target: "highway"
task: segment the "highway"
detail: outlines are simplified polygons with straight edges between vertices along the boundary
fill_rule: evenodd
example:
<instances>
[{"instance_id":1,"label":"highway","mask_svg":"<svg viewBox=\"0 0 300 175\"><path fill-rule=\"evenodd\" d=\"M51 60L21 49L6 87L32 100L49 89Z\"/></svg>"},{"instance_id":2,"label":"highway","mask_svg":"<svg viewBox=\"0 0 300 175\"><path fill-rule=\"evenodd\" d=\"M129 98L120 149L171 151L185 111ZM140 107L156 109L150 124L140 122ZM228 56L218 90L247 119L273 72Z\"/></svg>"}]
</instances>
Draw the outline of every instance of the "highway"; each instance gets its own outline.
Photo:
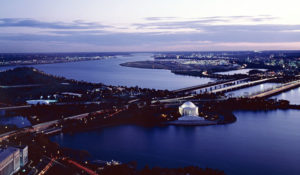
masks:
<instances>
[{"instance_id":1,"label":"highway","mask_svg":"<svg viewBox=\"0 0 300 175\"><path fill-rule=\"evenodd\" d=\"M72 160L69 160L67 161L80 169L84 171L90 175L97 175L97 173L90 169L86 167L85 167L78 163Z\"/></svg>"},{"instance_id":2,"label":"highway","mask_svg":"<svg viewBox=\"0 0 300 175\"><path fill-rule=\"evenodd\" d=\"M31 128L33 128L35 132L38 132L46 129L52 125L57 124L62 120L54 120L52 121L46 122L31 126L33 127ZM88 113L84 113L82 114L76 115L64 118L63 120L75 119L79 120L84 118L88 116L90 114ZM103 110L98 110L100 111L94 111L97 113L103 113Z\"/></svg>"},{"instance_id":3,"label":"highway","mask_svg":"<svg viewBox=\"0 0 300 175\"><path fill-rule=\"evenodd\" d=\"M12 131L5 133L1 134L0 137L0 141L2 141L8 138L9 137L19 134L29 132L42 132L44 130L49 129L47 128L55 124L57 124L62 120L52 120L54 121L50 121L46 122L31 126L31 127L24 128L20 130ZM63 120L74 119L75 119L79 120L84 118L88 116L90 114L88 113L83 113L85 114L81 114L64 118ZM102 113L103 111L104 110L101 110L97 111L94 112L98 113Z\"/></svg>"},{"instance_id":4,"label":"highway","mask_svg":"<svg viewBox=\"0 0 300 175\"><path fill-rule=\"evenodd\" d=\"M57 159L53 158L51 160L44 168L38 175L43 175L52 167L54 162L54 161Z\"/></svg>"},{"instance_id":5,"label":"highway","mask_svg":"<svg viewBox=\"0 0 300 175\"><path fill-rule=\"evenodd\" d=\"M243 83L227 87L226 87L219 89L217 89L210 92L212 93L216 93L225 92L235 89L242 88L242 87L254 85L269 81L270 80L275 79L273 78L265 78L267 79L263 79L249 82L245 83Z\"/></svg>"},{"instance_id":6,"label":"highway","mask_svg":"<svg viewBox=\"0 0 300 175\"><path fill-rule=\"evenodd\" d=\"M151 102L152 104L156 102L164 103L179 102L177 101L191 98L195 97L193 95L189 95L187 96L174 98L164 99L158 100L154 100Z\"/></svg>"},{"instance_id":7,"label":"highway","mask_svg":"<svg viewBox=\"0 0 300 175\"><path fill-rule=\"evenodd\" d=\"M174 90L171 92L177 93L190 91L200 89L208 88L216 86L228 84L233 83L239 81L244 81L248 79L249 78L244 78L242 79L228 80L222 81L212 82L205 84L193 86L179 89L175 90Z\"/></svg>"},{"instance_id":8,"label":"highway","mask_svg":"<svg viewBox=\"0 0 300 175\"><path fill-rule=\"evenodd\" d=\"M83 103L79 102L65 102L55 103L55 105L66 105L79 104L83 104L87 105L92 104L99 104L102 102L96 101L94 102L81 102ZM25 108L29 108L33 105L24 105L20 106L14 106L4 107L0 107L0 111L13 110L21 109ZM50 104L42 104L45 105L52 105Z\"/></svg>"},{"instance_id":9,"label":"highway","mask_svg":"<svg viewBox=\"0 0 300 175\"><path fill-rule=\"evenodd\" d=\"M25 108L29 108L32 106L30 105L23 105L21 106L17 106L3 107L0 108L0 112L2 110L13 110Z\"/></svg>"},{"instance_id":10,"label":"highway","mask_svg":"<svg viewBox=\"0 0 300 175\"><path fill-rule=\"evenodd\" d=\"M60 124L58 123L62 120L52 120L54 121L50 121L34 125L30 127L24 128L20 129L22 130L11 131L0 135L0 141L2 141L12 136L14 136L18 134L30 132L43 132L48 129L49 129L50 126L57 124ZM76 115L64 118L63 120L67 120L72 119L80 120L88 116L90 114L88 113L84 113L82 114ZM117 114L125 110L123 109L122 109L115 111L115 112L108 115L108 117L112 117ZM99 114L104 113L104 110L98 110L91 113L95 113Z\"/></svg>"},{"instance_id":11,"label":"highway","mask_svg":"<svg viewBox=\"0 0 300 175\"><path fill-rule=\"evenodd\" d=\"M30 87L34 87L43 86L43 84L29 84L27 85L14 85L8 86L4 85L0 85L0 88L19 88Z\"/></svg>"},{"instance_id":12,"label":"highway","mask_svg":"<svg viewBox=\"0 0 300 175\"><path fill-rule=\"evenodd\" d=\"M268 81L274 78L266 78L268 79L263 79L250 82L244 83L239 84L222 88L210 91L212 92L210 93L216 93L226 91L237 88L240 88L246 86L253 85ZM179 102L177 101L182 100L192 98L195 96L193 95L186 95L188 96L174 98L164 99L157 100L153 100L152 103L158 102L158 101L162 103ZM237 81L243 81L247 79L248 78L243 78L245 79L241 79L227 82L228 83L221 83L217 85L223 85L229 83L233 83Z\"/></svg>"}]
</instances>

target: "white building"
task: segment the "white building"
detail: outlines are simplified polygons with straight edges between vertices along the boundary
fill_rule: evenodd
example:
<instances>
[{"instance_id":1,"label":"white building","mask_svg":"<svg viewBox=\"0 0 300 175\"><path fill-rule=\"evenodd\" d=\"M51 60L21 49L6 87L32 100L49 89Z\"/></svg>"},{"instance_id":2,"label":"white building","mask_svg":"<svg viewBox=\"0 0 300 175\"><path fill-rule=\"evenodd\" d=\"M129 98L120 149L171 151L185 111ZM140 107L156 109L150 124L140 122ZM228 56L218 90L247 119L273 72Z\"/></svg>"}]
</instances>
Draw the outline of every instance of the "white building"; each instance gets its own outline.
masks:
<instances>
[{"instance_id":1,"label":"white building","mask_svg":"<svg viewBox=\"0 0 300 175\"><path fill-rule=\"evenodd\" d=\"M18 147L20 151L20 165L21 167L27 164L28 160L28 146L27 145L25 146Z\"/></svg>"},{"instance_id":2,"label":"white building","mask_svg":"<svg viewBox=\"0 0 300 175\"><path fill-rule=\"evenodd\" d=\"M8 148L0 150L0 174L3 175L10 175L16 172L20 169L20 150L16 148L10 147L8 147Z\"/></svg>"},{"instance_id":3,"label":"white building","mask_svg":"<svg viewBox=\"0 0 300 175\"><path fill-rule=\"evenodd\" d=\"M198 108L195 104L189 101L187 102L186 102L179 107L179 113L183 116L179 118L177 119L179 120L189 121L192 120L205 120L201 117L199 117Z\"/></svg>"},{"instance_id":4,"label":"white building","mask_svg":"<svg viewBox=\"0 0 300 175\"><path fill-rule=\"evenodd\" d=\"M9 147L4 149L0 149L0 175L11 175L19 170L20 168L21 167L27 164L28 160L28 146L24 146L16 148L14 147Z\"/></svg>"}]
</instances>

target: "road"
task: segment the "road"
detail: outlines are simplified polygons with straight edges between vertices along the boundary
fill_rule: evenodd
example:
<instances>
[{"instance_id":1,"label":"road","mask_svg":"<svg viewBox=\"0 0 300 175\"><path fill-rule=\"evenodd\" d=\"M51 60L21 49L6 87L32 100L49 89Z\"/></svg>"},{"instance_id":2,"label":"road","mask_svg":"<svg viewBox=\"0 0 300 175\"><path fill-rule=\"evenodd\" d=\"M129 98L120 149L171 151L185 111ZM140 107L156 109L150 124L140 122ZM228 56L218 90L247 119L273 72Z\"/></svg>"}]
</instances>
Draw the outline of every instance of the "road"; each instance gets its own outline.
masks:
<instances>
[{"instance_id":1,"label":"road","mask_svg":"<svg viewBox=\"0 0 300 175\"><path fill-rule=\"evenodd\" d=\"M57 124L62 120L52 120L54 121L50 121L42 123L32 126L32 127L36 133L37 132L38 132L46 129L52 125ZM88 113L84 113L82 114L76 115L64 118L63 120L70 120L75 119L79 120L84 118L88 116L90 114ZM95 111L95 113L103 113L103 110L98 110L100 111Z\"/></svg>"},{"instance_id":2,"label":"road","mask_svg":"<svg viewBox=\"0 0 300 175\"><path fill-rule=\"evenodd\" d=\"M42 132L45 130L49 129L50 126L57 124L59 124L61 120L52 120L54 121L50 121L46 122L31 126L31 127L24 128L20 130L12 131L5 133L0 135L0 141L2 141L12 136L14 136L22 133L35 132ZM88 113L84 113L82 114L76 115L64 118L63 120L75 119L78 120L82 119L88 116L90 114ZM121 109L119 110L118 110L113 113L108 115L108 117L112 117L117 114L125 110L126 109ZM104 113L104 110L98 110L91 113L95 113L99 114Z\"/></svg>"},{"instance_id":3,"label":"road","mask_svg":"<svg viewBox=\"0 0 300 175\"><path fill-rule=\"evenodd\" d=\"M61 120L52 120L54 121L50 121L38 124L31 127L24 128L21 130L12 131L5 133L4 133L0 135L0 141L2 141L12 136L23 133L32 132L40 132L47 129L51 126L55 124L58 124ZM90 114L88 113L83 113L85 114L81 114L68 117L67 117L62 120L74 119L75 119L79 120L84 118L88 116ZM103 111L104 110L101 110L97 111L94 112L98 113L102 113Z\"/></svg>"},{"instance_id":4,"label":"road","mask_svg":"<svg viewBox=\"0 0 300 175\"><path fill-rule=\"evenodd\" d=\"M217 93L229 91L233 89L241 88L245 86L248 86L258 84L274 79L275 78L265 78L267 79L263 79L249 82L245 83L243 83L227 87L219 89L217 89L210 92L212 93Z\"/></svg>"},{"instance_id":5,"label":"road","mask_svg":"<svg viewBox=\"0 0 300 175\"><path fill-rule=\"evenodd\" d=\"M97 101L93 102L65 102L55 103L55 105L66 105L79 104L83 104L87 105L92 104L99 104L102 102L100 101ZM0 111L10 110L14 110L26 108L29 108L33 105L24 105L20 106L14 106L4 107L0 107ZM42 104L45 105L53 105L51 104Z\"/></svg>"},{"instance_id":6,"label":"road","mask_svg":"<svg viewBox=\"0 0 300 175\"><path fill-rule=\"evenodd\" d=\"M271 96L287 90L294 88L298 86L300 86L300 80L298 80L296 81L290 82L283 85L275 89L273 89L257 94L250 97L251 98L262 98Z\"/></svg>"},{"instance_id":7,"label":"road","mask_svg":"<svg viewBox=\"0 0 300 175\"><path fill-rule=\"evenodd\" d=\"M38 175L43 175L52 167L54 162L54 161L57 159L53 158L51 160L44 168Z\"/></svg>"},{"instance_id":8,"label":"road","mask_svg":"<svg viewBox=\"0 0 300 175\"><path fill-rule=\"evenodd\" d=\"M43 84L29 84L27 85L14 85L8 86L4 85L0 85L0 88L19 88L30 87L34 87L43 86Z\"/></svg>"},{"instance_id":9,"label":"road","mask_svg":"<svg viewBox=\"0 0 300 175\"><path fill-rule=\"evenodd\" d=\"M74 165L87 173L91 175L99 175L97 173L86 167L85 167L78 163L72 160L68 160L68 162Z\"/></svg>"},{"instance_id":10,"label":"road","mask_svg":"<svg viewBox=\"0 0 300 175\"><path fill-rule=\"evenodd\" d=\"M174 90L171 92L177 93L181 92L185 92L199 89L203 89L212 87L226 84L234 83L234 82L247 80L249 78L244 78L242 79L228 80L222 81L212 82L205 84L193 86L179 89L175 90Z\"/></svg>"},{"instance_id":11,"label":"road","mask_svg":"<svg viewBox=\"0 0 300 175\"><path fill-rule=\"evenodd\" d=\"M0 112L2 110L13 110L25 108L29 108L32 106L30 105L23 105L21 106L17 106L3 107L0 108Z\"/></svg>"}]
</instances>

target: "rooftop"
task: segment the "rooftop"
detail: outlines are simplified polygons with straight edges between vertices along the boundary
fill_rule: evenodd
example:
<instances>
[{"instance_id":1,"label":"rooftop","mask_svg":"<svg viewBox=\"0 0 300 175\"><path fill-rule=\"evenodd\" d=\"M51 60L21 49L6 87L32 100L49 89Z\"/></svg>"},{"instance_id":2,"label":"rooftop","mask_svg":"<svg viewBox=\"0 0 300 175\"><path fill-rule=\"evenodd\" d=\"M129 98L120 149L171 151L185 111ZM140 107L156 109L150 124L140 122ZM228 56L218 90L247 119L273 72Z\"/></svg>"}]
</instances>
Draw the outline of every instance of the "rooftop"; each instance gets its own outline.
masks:
<instances>
[{"instance_id":1,"label":"rooftop","mask_svg":"<svg viewBox=\"0 0 300 175\"><path fill-rule=\"evenodd\" d=\"M13 153L17 151L18 149L13 147L9 147L5 149L0 149L0 162L1 162L11 155Z\"/></svg>"}]
</instances>

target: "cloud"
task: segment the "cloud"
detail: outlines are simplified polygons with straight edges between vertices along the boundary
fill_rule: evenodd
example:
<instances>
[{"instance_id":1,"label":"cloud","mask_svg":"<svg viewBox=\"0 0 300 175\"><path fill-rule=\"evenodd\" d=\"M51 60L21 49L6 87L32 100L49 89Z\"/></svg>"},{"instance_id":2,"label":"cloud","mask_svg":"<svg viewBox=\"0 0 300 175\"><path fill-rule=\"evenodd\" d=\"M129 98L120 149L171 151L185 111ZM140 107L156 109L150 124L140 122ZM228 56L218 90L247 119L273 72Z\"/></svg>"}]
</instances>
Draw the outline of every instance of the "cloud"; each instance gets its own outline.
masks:
<instances>
[{"instance_id":1,"label":"cloud","mask_svg":"<svg viewBox=\"0 0 300 175\"><path fill-rule=\"evenodd\" d=\"M176 49L178 50L192 48L214 48L220 50L220 48L233 48L238 46L238 43L243 43L243 46L251 48L257 47L262 48L266 45L279 47L280 43L294 43L292 48L295 48L295 43L300 43L300 25L268 24L259 23L251 24L232 24L227 21L236 20L261 21L274 19L274 17L266 15L259 16L225 16L227 17L215 16L185 20L173 17L149 17L145 23L132 24L124 27L103 25L99 23L76 20L69 23L63 22L46 22L30 19L20 19L4 18L0 19L0 48L9 48L5 43L14 43L9 46L16 44L21 51L22 43L26 45L27 50L32 46L32 52L39 47L43 47L45 51L49 42L49 51L54 51L56 46L58 51L64 49L71 51L73 46L75 52L82 44L82 49L89 51L89 47L95 49L100 48L109 50L109 48L123 50L120 48L138 51L152 48L158 50ZM29 27L30 31L34 29L38 32L30 32L23 31L24 27ZM278 43L273 45L269 43ZM287 47L293 45L289 44Z\"/></svg>"},{"instance_id":2,"label":"cloud","mask_svg":"<svg viewBox=\"0 0 300 175\"><path fill-rule=\"evenodd\" d=\"M205 30L210 32L178 32L174 33L158 32L133 32L129 33L121 32L110 32L93 30L91 31L54 31L55 33L64 34L62 35L32 34L14 34L0 33L0 40L21 41L50 41L67 42L114 46L112 45L124 46L128 45L157 44L164 44L166 45L171 43L186 42L208 41L215 42L300 42L300 32L288 32L285 30L292 30L300 29L300 26L280 25L270 25L243 26L229 25L227 26L205 26Z\"/></svg>"},{"instance_id":3,"label":"cloud","mask_svg":"<svg viewBox=\"0 0 300 175\"><path fill-rule=\"evenodd\" d=\"M145 18L146 20L151 22L141 23L136 23L132 25L135 26L139 29L150 29L148 28L155 29L188 29L186 28L200 30L210 25L214 25L216 26L221 24L225 24L225 25L243 22L253 22L255 23L260 22L271 21L277 19L277 17L275 17L267 15L261 15L257 16L214 16L197 18L189 19L183 19L171 17L157 17ZM175 19L177 20L168 20L168 18Z\"/></svg>"},{"instance_id":4,"label":"cloud","mask_svg":"<svg viewBox=\"0 0 300 175\"><path fill-rule=\"evenodd\" d=\"M176 17L145 17L147 18L143 18L147 21L155 21L166 20L170 20L179 19Z\"/></svg>"},{"instance_id":5,"label":"cloud","mask_svg":"<svg viewBox=\"0 0 300 175\"><path fill-rule=\"evenodd\" d=\"M110 26L104 25L97 23L93 22L89 22L78 20L73 21L69 23L63 22L45 22L32 19L16 18L0 18L0 27L26 27L37 28L56 29L88 29L99 28L103 28L112 27Z\"/></svg>"},{"instance_id":6,"label":"cloud","mask_svg":"<svg viewBox=\"0 0 300 175\"><path fill-rule=\"evenodd\" d=\"M240 15L238 16L211 16L195 18L188 18L170 17L151 17L143 18L147 21L152 21L169 20L186 20L184 21L198 20L202 21L203 20L209 20L209 19L213 21L215 20L219 20L222 21L226 19L227 20L244 20L253 21L251 20L257 21L255 20L263 21L279 19L279 18L274 16L268 15L260 15L254 16Z\"/></svg>"}]
</instances>

